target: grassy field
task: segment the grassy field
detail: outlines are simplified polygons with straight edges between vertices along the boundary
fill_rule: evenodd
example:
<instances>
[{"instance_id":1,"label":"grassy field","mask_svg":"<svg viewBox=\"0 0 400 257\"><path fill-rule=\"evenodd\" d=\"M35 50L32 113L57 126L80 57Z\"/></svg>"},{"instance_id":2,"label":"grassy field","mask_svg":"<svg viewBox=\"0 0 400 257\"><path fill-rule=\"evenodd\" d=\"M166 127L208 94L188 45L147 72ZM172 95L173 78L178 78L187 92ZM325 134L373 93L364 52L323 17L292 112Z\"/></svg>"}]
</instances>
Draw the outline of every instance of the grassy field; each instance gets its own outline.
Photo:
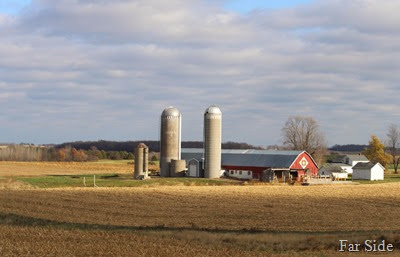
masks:
<instances>
[{"instance_id":1,"label":"grassy field","mask_svg":"<svg viewBox=\"0 0 400 257\"><path fill-rule=\"evenodd\" d=\"M385 172L385 177L383 181L375 181L361 180L357 180L357 182L364 184L373 184L390 183L399 183L400 181L400 174L395 174L391 172L387 172L386 174Z\"/></svg>"},{"instance_id":2,"label":"grassy field","mask_svg":"<svg viewBox=\"0 0 400 257\"><path fill-rule=\"evenodd\" d=\"M400 253L400 183L386 183L316 186L305 187L299 186L252 184L229 180L215 180L180 178L156 179L137 181L131 180L132 164L114 162L84 163L39 163L29 168L30 163L0 163L0 256L195 256L336 256L339 238L360 242L366 239L385 239L395 244ZM91 186L94 173L97 177L97 187ZM87 187L83 186L83 177L86 177ZM393 181L397 181L397 177L393 175Z\"/></svg>"},{"instance_id":3,"label":"grassy field","mask_svg":"<svg viewBox=\"0 0 400 257\"><path fill-rule=\"evenodd\" d=\"M188 186L207 186L230 185L241 184L240 181L224 179L215 180L211 179L172 178L167 179L156 177L148 180L140 181L132 179L132 174L119 174L115 173L113 174L97 174L95 178L93 174L85 175L58 175L30 177L15 177L14 180L23 182L34 187L43 188L79 187L139 187L173 186L183 185Z\"/></svg>"}]
</instances>

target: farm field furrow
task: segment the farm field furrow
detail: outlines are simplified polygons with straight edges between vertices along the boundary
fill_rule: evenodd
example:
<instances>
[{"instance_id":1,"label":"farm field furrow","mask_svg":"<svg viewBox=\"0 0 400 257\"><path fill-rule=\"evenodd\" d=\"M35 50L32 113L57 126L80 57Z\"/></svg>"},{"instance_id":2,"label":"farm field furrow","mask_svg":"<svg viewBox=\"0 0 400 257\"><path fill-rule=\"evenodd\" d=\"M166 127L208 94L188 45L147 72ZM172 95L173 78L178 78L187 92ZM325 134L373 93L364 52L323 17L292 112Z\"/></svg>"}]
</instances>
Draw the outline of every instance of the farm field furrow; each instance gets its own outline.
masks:
<instances>
[{"instance_id":1,"label":"farm field furrow","mask_svg":"<svg viewBox=\"0 0 400 257\"><path fill-rule=\"evenodd\" d=\"M206 229L212 231L224 230L235 231L245 230L268 231L330 232L339 231L400 231L400 188L398 184L390 183L386 184L364 185L296 187L284 186L180 186L124 188L77 188L55 189L0 189L0 214L15 214L23 216L64 222L135 227L154 227Z\"/></svg>"},{"instance_id":2,"label":"farm field furrow","mask_svg":"<svg viewBox=\"0 0 400 257\"><path fill-rule=\"evenodd\" d=\"M309 235L281 234L250 234L214 233L194 231L140 231L118 230L84 229L47 227L32 225L28 226L8 225L0 224L0 253L4 256L126 256L229 256L264 256L279 257L300 256L304 257L331 256L352 256L345 253L338 254L335 248L335 236L325 235L317 238Z\"/></svg>"},{"instance_id":3,"label":"farm field furrow","mask_svg":"<svg viewBox=\"0 0 400 257\"><path fill-rule=\"evenodd\" d=\"M244 251L239 249L231 249L224 247L202 247L201 245L171 238L157 238L146 235L124 231L106 231L96 230L92 231L60 229L36 227L28 227L8 226L0 225L0 253L5 254L2 256L50 256L91 256L192 256L264 256L259 252ZM19 242L17 247L14 243Z\"/></svg>"}]
</instances>

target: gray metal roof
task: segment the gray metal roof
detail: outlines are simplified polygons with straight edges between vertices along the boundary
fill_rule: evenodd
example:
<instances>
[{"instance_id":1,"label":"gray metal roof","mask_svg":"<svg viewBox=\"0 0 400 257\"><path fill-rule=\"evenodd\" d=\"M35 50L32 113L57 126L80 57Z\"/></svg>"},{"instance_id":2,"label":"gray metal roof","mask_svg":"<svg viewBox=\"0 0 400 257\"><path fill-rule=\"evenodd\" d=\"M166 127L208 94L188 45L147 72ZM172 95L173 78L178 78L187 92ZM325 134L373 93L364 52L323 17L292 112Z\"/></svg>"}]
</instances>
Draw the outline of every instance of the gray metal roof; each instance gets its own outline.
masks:
<instances>
[{"instance_id":1,"label":"gray metal roof","mask_svg":"<svg viewBox=\"0 0 400 257\"><path fill-rule=\"evenodd\" d=\"M277 155L275 154L284 155L298 155L303 152L301 151L287 151L267 150L266 150L246 149L222 149L221 151L222 153L243 154L254 154L273 155ZM182 153L199 153L203 154L203 148L182 148Z\"/></svg>"},{"instance_id":2,"label":"gray metal roof","mask_svg":"<svg viewBox=\"0 0 400 257\"><path fill-rule=\"evenodd\" d=\"M326 163L320 168L327 167L346 167L351 168L352 166L353 165L349 165L344 163Z\"/></svg>"},{"instance_id":3,"label":"gray metal roof","mask_svg":"<svg viewBox=\"0 0 400 257\"><path fill-rule=\"evenodd\" d=\"M352 167L349 165L341 165L338 163L326 163L328 164L324 164L321 168L322 169L324 169L330 172L345 172L342 168L342 166L347 166Z\"/></svg>"},{"instance_id":4,"label":"gray metal roof","mask_svg":"<svg viewBox=\"0 0 400 257\"><path fill-rule=\"evenodd\" d=\"M360 162L356 164L353 168L353 170L356 169L370 169L374 167L377 163L370 162L364 163Z\"/></svg>"},{"instance_id":5,"label":"gray metal roof","mask_svg":"<svg viewBox=\"0 0 400 257\"><path fill-rule=\"evenodd\" d=\"M347 154L346 157L347 157L354 161L369 161L368 158L365 158L367 157L361 154Z\"/></svg>"},{"instance_id":6,"label":"gray metal roof","mask_svg":"<svg viewBox=\"0 0 400 257\"><path fill-rule=\"evenodd\" d=\"M251 150L229 149L223 149L221 158L222 166L243 166L260 167L283 168L289 168L290 166L295 160L302 151L281 151L259 150ZM187 160L194 159L201 160L203 157L203 149L185 148L182 149L181 158Z\"/></svg>"},{"instance_id":7,"label":"gray metal roof","mask_svg":"<svg viewBox=\"0 0 400 257\"><path fill-rule=\"evenodd\" d=\"M199 161L203 158L203 153L189 152L184 152L184 149L182 149L181 154L181 159L183 159L187 161L192 160L190 159L195 159Z\"/></svg>"}]
</instances>

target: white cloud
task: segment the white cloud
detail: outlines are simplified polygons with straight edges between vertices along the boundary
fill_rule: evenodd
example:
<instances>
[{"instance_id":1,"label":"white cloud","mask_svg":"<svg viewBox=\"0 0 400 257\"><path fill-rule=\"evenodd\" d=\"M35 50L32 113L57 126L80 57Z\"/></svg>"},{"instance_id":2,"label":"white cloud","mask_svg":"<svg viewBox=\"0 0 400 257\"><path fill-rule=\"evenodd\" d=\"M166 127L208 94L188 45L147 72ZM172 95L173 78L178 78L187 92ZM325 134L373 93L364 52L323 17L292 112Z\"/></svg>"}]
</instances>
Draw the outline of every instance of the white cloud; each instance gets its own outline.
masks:
<instances>
[{"instance_id":1,"label":"white cloud","mask_svg":"<svg viewBox=\"0 0 400 257\"><path fill-rule=\"evenodd\" d=\"M8 106L11 112L2 111L0 141L23 141L44 142L108 138L121 140L158 138L158 117L164 107L171 105L177 106L183 113L184 138L201 140L202 113L209 104L219 104L224 113L224 140L240 140L263 145L280 143L280 128L288 116L296 114L314 116L319 120L330 144L341 143L366 143L371 132L384 136L388 120L398 120L397 101L400 61L400 32L398 28L400 6L398 1L359 0L355 1L334 0L320 1L294 8L258 11L244 16L222 9L223 1L213 2L194 0L175 0L171 1L151 0L142 1L36 0L15 19L0 16L0 97L0 101ZM91 130L77 129L95 124ZM31 127L33 123L47 125ZM365 128L368 121L374 123Z\"/></svg>"}]
</instances>

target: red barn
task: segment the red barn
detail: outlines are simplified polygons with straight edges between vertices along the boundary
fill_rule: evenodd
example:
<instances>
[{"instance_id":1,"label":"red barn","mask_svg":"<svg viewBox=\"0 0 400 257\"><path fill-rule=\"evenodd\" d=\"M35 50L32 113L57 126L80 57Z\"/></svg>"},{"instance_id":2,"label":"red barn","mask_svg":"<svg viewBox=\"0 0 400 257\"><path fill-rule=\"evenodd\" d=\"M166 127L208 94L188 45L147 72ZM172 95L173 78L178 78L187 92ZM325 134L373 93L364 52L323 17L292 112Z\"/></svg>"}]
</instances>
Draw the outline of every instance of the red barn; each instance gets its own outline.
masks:
<instances>
[{"instance_id":1,"label":"red barn","mask_svg":"<svg viewBox=\"0 0 400 257\"><path fill-rule=\"evenodd\" d=\"M291 175L300 179L307 173L312 176L318 174L318 167L311 155L304 151L280 151L258 150L231 150L223 149L222 151L221 168L231 176L240 178L249 179L251 178L258 179L264 170L271 169L278 171L285 171L290 172ZM191 165L188 165L188 170L189 174L196 174L193 172L191 173L191 169L197 169L197 173L201 175L201 170L203 159L203 149L182 149L182 159L185 159ZM195 167L197 162L200 167Z\"/></svg>"}]
</instances>

